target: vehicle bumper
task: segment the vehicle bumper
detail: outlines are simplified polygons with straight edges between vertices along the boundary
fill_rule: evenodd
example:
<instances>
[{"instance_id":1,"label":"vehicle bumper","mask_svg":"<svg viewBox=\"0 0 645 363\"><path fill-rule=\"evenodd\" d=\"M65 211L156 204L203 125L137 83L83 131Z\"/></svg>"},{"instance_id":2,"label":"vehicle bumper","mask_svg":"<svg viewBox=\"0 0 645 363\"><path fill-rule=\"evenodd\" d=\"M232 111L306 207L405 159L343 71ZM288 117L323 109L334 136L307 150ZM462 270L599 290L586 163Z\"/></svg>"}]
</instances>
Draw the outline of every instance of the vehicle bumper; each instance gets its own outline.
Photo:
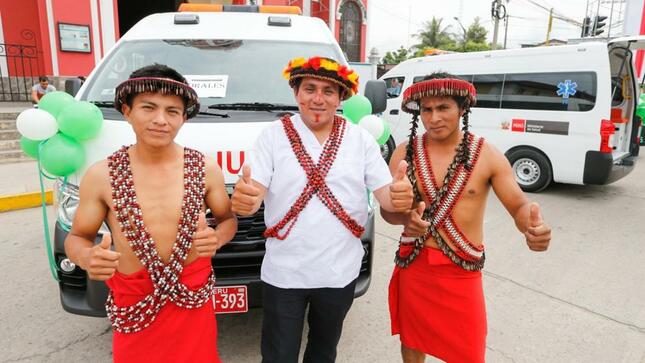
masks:
<instances>
[{"instance_id":1,"label":"vehicle bumper","mask_svg":"<svg viewBox=\"0 0 645 363\"><path fill-rule=\"evenodd\" d=\"M599 151L587 151L585 161L583 179L583 184L593 184L602 185L614 182L624 177L632 171L634 167L636 158L634 156L630 156L617 162L614 161L611 153L603 153Z\"/></svg>"}]
</instances>

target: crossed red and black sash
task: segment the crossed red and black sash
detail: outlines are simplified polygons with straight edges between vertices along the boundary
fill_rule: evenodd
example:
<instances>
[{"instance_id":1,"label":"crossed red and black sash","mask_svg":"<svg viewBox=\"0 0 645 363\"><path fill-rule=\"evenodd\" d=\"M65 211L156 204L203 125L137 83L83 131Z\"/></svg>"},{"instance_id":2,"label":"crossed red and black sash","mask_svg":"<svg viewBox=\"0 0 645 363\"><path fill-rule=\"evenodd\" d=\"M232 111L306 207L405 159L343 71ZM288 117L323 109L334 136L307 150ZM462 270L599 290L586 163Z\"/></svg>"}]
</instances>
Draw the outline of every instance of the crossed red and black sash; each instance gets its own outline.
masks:
<instances>
[{"instance_id":1,"label":"crossed red and black sash","mask_svg":"<svg viewBox=\"0 0 645 363\"><path fill-rule=\"evenodd\" d=\"M266 229L264 237L274 237L283 241L288 235L297 221L300 214L315 193L321 201L355 237L360 237L365 229L348 214L327 185L325 179L336 157L346 129L346 121L338 115L334 117L332 129L328 139L324 145L321 155L317 164L314 163L311 157L307 152L297 131L294 126L288 114L281 119L285 133L290 143L295 156L305 172L307 177L307 184L298 198L283 218L275 225ZM279 234L286 226L287 230L283 234Z\"/></svg>"}]
</instances>

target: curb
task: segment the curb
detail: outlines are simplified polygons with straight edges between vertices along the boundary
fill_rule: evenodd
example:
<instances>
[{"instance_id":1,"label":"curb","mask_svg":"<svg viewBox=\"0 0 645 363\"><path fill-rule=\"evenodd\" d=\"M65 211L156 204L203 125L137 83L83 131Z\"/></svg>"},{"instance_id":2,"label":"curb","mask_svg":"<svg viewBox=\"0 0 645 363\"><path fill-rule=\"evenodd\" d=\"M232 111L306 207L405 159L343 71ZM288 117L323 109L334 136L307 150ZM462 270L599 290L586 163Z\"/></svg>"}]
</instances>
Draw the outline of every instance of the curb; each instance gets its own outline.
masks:
<instances>
[{"instance_id":1,"label":"curb","mask_svg":"<svg viewBox=\"0 0 645 363\"><path fill-rule=\"evenodd\" d=\"M41 206L41 192L33 192L29 193L18 194L12 195L0 196L0 212L10 211L14 210L30 208ZM51 205L53 201L53 194L52 190L48 190L45 192L46 200L46 204Z\"/></svg>"}]
</instances>

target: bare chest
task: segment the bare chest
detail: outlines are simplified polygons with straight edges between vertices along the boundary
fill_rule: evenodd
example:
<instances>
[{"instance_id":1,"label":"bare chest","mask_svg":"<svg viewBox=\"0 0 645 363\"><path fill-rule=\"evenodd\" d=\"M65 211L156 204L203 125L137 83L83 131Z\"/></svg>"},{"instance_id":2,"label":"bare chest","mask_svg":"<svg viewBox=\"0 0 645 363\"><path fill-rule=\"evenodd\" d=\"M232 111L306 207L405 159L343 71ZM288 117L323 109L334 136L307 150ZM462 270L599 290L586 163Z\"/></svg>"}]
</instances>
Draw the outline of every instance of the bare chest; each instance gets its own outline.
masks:
<instances>
[{"instance_id":1,"label":"bare chest","mask_svg":"<svg viewBox=\"0 0 645 363\"><path fill-rule=\"evenodd\" d=\"M170 255L172 247L175 241L182 210L184 191L183 174L181 170L169 172L140 170L133 173L133 177L137 200L142 212L144 225L154 240L158 251L162 259L166 260Z\"/></svg>"},{"instance_id":2,"label":"bare chest","mask_svg":"<svg viewBox=\"0 0 645 363\"><path fill-rule=\"evenodd\" d=\"M462 167L458 167L454 173L451 180L446 180L454 155L438 154L429 156L426 175L430 175L423 180L428 187L428 189L434 186L437 190L443 187L445 183L451 183L459 173L463 177L467 177L467 182L459 195L459 209L467 209L478 208L485 203L490 187L490 179L485 172L486 168L478 160L471 172L466 172ZM419 186L422 176L417 169L416 173ZM426 195L424 198L428 202L432 202L431 197ZM423 189L419 188L420 192Z\"/></svg>"}]
</instances>

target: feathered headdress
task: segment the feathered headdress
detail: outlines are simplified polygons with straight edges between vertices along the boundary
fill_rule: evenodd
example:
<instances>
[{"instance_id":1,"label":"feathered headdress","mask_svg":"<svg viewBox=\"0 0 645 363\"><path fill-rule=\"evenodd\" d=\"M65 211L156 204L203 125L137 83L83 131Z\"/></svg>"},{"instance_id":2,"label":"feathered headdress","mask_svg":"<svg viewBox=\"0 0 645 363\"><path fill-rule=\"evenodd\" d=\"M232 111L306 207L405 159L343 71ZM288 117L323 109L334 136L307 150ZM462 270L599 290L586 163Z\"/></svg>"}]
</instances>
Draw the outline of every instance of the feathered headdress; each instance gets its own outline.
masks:
<instances>
[{"instance_id":1,"label":"feathered headdress","mask_svg":"<svg viewBox=\"0 0 645 363\"><path fill-rule=\"evenodd\" d=\"M291 60L287 66L283 71L284 78L289 80L289 83L292 88L295 87L296 80L300 78L310 77L333 82L339 85L346 91L344 95L344 101L358 92L359 78L358 74L346 66L340 64L332 59L321 57L312 57L308 59L300 57Z\"/></svg>"}]
</instances>

